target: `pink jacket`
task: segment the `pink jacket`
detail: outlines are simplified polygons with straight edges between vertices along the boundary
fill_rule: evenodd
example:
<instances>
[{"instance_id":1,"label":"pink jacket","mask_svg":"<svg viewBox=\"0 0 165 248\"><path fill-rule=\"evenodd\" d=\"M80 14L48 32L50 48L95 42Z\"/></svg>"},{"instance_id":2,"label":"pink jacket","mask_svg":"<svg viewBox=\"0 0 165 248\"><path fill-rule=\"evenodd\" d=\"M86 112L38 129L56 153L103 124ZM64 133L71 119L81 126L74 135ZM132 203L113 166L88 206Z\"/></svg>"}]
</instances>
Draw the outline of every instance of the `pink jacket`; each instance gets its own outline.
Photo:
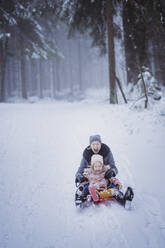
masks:
<instances>
[{"instance_id":1,"label":"pink jacket","mask_svg":"<svg viewBox=\"0 0 165 248\"><path fill-rule=\"evenodd\" d=\"M109 181L104 178L105 174L105 170L104 169L100 172L99 173L92 170L94 169L90 168L89 168L85 170L84 173L84 175L87 179L88 177L89 184L90 186L94 186L97 188L95 189L102 190L107 189L108 182Z\"/></svg>"}]
</instances>

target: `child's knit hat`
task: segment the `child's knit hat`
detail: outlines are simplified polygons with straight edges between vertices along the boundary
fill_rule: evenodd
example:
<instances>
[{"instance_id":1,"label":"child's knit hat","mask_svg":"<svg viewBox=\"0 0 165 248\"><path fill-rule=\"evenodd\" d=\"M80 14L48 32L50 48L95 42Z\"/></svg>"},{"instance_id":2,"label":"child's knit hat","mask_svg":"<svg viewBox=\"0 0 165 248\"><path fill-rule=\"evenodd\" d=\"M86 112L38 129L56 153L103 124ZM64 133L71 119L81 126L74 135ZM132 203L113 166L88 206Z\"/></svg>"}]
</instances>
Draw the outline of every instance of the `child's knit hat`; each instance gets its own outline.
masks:
<instances>
[{"instance_id":1,"label":"child's knit hat","mask_svg":"<svg viewBox=\"0 0 165 248\"><path fill-rule=\"evenodd\" d=\"M101 162L99 163L103 164L103 157L102 156L98 154L94 154L93 156L92 154L91 161L91 165L92 165L96 162Z\"/></svg>"}]
</instances>

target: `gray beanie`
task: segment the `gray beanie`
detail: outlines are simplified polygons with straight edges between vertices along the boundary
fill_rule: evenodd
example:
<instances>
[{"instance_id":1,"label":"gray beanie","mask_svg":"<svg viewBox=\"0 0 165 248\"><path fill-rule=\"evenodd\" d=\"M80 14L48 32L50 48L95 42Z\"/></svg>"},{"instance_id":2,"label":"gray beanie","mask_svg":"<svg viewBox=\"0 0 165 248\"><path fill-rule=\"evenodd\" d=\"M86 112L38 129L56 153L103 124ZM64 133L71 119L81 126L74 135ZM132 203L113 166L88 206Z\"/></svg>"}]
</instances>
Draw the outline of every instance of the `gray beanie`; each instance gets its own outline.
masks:
<instances>
[{"instance_id":1,"label":"gray beanie","mask_svg":"<svg viewBox=\"0 0 165 248\"><path fill-rule=\"evenodd\" d=\"M94 136L90 136L89 141L90 145L93 143L91 142L97 141L101 143L101 136L99 135L92 135Z\"/></svg>"}]
</instances>

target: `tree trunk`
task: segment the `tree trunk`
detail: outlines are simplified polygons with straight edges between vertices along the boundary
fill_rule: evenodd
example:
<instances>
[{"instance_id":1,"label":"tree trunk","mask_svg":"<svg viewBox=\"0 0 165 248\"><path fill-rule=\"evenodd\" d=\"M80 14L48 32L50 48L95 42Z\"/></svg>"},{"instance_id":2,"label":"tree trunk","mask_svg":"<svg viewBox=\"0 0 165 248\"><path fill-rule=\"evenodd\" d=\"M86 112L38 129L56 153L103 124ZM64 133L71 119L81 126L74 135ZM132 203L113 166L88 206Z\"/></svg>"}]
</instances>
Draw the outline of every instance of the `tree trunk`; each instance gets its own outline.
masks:
<instances>
[{"instance_id":1,"label":"tree trunk","mask_svg":"<svg viewBox=\"0 0 165 248\"><path fill-rule=\"evenodd\" d=\"M70 75L69 79L70 93L71 98L72 98L74 94L73 90L74 92L73 81L73 61L72 56L73 58L72 51L72 41L67 41L69 42L68 45L68 49L69 63L69 77Z\"/></svg>"},{"instance_id":2,"label":"tree trunk","mask_svg":"<svg viewBox=\"0 0 165 248\"><path fill-rule=\"evenodd\" d=\"M1 77L1 91L0 98L0 102L5 102L5 77L6 65L6 61L3 57L3 61L1 66L2 66L1 74L2 72Z\"/></svg>"},{"instance_id":3,"label":"tree trunk","mask_svg":"<svg viewBox=\"0 0 165 248\"><path fill-rule=\"evenodd\" d=\"M55 75L56 77L55 68L55 60L52 60L52 94L54 99L56 99L56 95L55 82Z\"/></svg>"},{"instance_id":4,"label":"tree trunk","mask_svg":"<svg viewBox=\"0 0 165 248\"><path fill-rule=\"evenodd\" d=\"M33 58L31 58L30 63L31 61L30 65L31 63L31 79L29 84L30 86L30 95L32 96L36 96L37 94L37 79L38 81L37 76L37 72L38 74L37 67L37 59ZM48 74L49 76L49 73ZM49 80L48 81L49 83Z\"/></svg>"},{"instance_id":5,"label":"tree trunk","mask_svg":"<svg viewBox=\"0 0 165 248\"><path fill-rule=\"evenodd\" d=\"M41 81L40 74L40 59L37 59L36 64L37 78L37 83L36 81L37 87L37 97L40 98L40 79Z\"/></svg>"},{"instance_id":6,"label":"tree trunk","mask_svg":"<svg viewBox=\"0 0 165 248\"><path fill-rule=\"evenodd\" d=\"M26 75L25 61L24 50L24 41L22 37L20 35L19 39L21 51L20 55L21 57L21 62L20 60L21 64L20 68L21 72L21 91L22 95L21 93L23 99L27 100L28 96L27 95L27 90Z\"/></svg>"},{"instance_id":7,"label":"tree trunk","mask_svg":"<svg viewBox=\"0 0 165 248\"><path fill-rule=\"evenodd\" d=\"M78 68L79 76L78 74L79 82L79 89L81 93L83 91L82 80L82 71L81 56L81 38L79 38L78 41Z\"/></svg>"},{"instance_id":8,"label":"tree trunk","mask_svg":"<svg viewBox=\"0 0 165 248\"><path fill-rule=\"evenodd\" d=\"M26 100L27 100L28 96L27 95L27 87L26 80L25 69L26 71L25 66L25 59L22 53L21 55L21 79L22 93L22 98Z\"/></svg>"},{"instance_id":9,"label":"tree trunk","mask_svg":"<svg viewBox=\"0 0 165 248\"><path fill-rule=\"evenodd\" d=\"M107 17L107 21L108 39L108 53L109 77L110 95L110 104L116 104L117 102L116 84L115 73L115 56L114 39L114 35L113 18L113 5L112 0L107 0L106 11Z\"/></svg>"},{"instance_id":10,"label":"tree trunk","mask_svg":"<svg viewBox=\"0 0 165 248\"><path fill-rule=\"evenodd\" d=\"M1 53L0 51L1 57L1 80L0 95L0 102L5 102L5 80L6 68L7 56L8 42L9 38L7 36L3 38L5 39L1 42Z\"/></svg>"},{"instance_id":11,"label":"tree trunk","mask_svg":"<svg viewBox=\"0 0 165 248\"><path fill-rule=\"evenodd\" d=\"M56 60L55 63L55 67L56 71L55 69L56 73L56 92L59 93L61 89L60 84L60 61Z\"/></svg>"},{"instance_id":12,"label":"tree trunk","mask_svg":"<svg viewBox=\"0 0 165 248\"><path fill-rule=\"evenodd\" d=\"M43 61L41 58L39 61L39 65L40 79L39 94L40 99L43 99L44 95L43 94L43 82L44 78L43 80L43 73L42 75L43 69Z\"/></svg>"},{"instance_id":13,"label":"tree trunk","mask_svg":"<svg viewBox=\"0 0 165 248\"><path fill-rule=\"evenodd\" d=\"M8 80L7 89L7 93L8 97L11 97L12 95L12 63L11 58L9 58L7 64L7 68Z\"/></svg>"}]
</instances>

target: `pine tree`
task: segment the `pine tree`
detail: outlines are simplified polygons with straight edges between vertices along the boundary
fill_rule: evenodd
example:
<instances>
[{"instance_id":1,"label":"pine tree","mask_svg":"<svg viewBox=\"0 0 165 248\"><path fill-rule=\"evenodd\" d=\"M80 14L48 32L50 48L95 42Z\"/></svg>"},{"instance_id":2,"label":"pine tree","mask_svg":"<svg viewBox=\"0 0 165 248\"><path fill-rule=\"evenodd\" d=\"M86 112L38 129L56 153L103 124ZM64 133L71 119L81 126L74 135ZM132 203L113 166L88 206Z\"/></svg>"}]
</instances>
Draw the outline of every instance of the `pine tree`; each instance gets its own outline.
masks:
<instances>
[{"instance_id":1,"label":"pine tree","mask_svg":"<svg viewBox=\"0 0 165 248\"><path fill-rule=\"evenodd\" d=\"M113 20L114 10L114 6L117 1L111 0L97 0L93 1L89 0L83 1L85 0L72 0L68 1L63 1L62 12L61 10L61 15L68 25L69 29L69 37L72 37L78 30L82 34L87 33L91 36L93 41L91 46L99 46L101 54L105 54L107 51L107 45L106 47L107 40L107 36L109 41L108 43L109 65L109 73L110 77L109 81L110 87L110 103L117 103L116 88L115 75L116 77L115 66L115 58L114 43Z\"/></svg>"},{"instance_id":2,"label":"pine tree","mask_svg":"<svg viewBox=\"0 0 165 248\"><path fill-rule=\"evenodd\" d=\"M124 25L125 45L128 82L135 82L137 79L138 71L138 67L137 60L141 68L144 64L149 67L153 67L153 72L160 82L163 82L164 75L164 71L165 59L164 55L165 49L163 43L165 36L165 5L164 1L160 0L151 1L149 0L145 1L137 0L128 0L123 2L123 21ZM137 59L135 63L135 58Z\"/></svg>"},{"instance_id":3,"label":"pine tree","mask_svg":"<svg viewBox=\"0 0 165 248\"><path fill-rule=\"evenodd\" d=\"M49 57L54 57L59 55L58 50L54 43L47 39L47 37L45 34L45 29L40 25L41 15L43 19L43 16L48 12L52 11L52 16L57 10L58 12L57 4L55 4L53 0L46 1L42 1L36 0L37 1L27 0L2 0L0 8L0 28L1 32L0 37L0 53L2 63L0 64L1 68L1 72L0 101L5 101L5 80L6 62L9 55L8 48L8 43L9 39L15 39L15 36L19 37L17 40L19 44L17 49L20 49L20 52L17 51L17 57L19 53L21 63L22 85L22 94L23 98L27 99L27 90L24 65L26 57L37 58L42 58L46 59Z\"/></svg>"}]
</instances>

